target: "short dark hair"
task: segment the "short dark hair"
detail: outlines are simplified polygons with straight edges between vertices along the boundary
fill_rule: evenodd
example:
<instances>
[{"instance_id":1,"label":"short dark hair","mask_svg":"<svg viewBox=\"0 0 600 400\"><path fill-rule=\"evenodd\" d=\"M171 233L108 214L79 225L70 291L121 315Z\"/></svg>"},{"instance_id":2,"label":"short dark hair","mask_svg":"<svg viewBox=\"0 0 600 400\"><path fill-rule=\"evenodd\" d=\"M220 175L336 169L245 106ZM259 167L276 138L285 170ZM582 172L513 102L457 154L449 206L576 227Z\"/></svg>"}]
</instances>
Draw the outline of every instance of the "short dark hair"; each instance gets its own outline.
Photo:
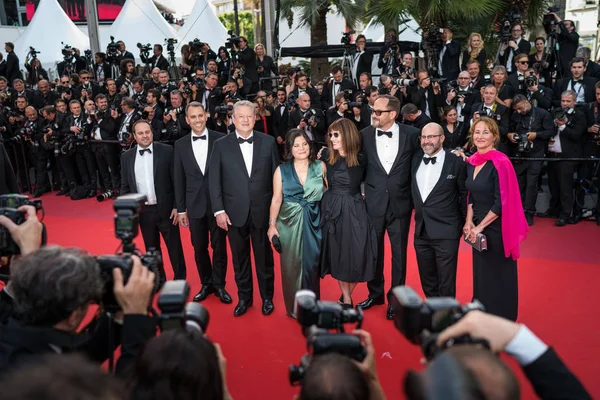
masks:
<instances>
[{"instance_id":1,"label":"short dark hair","mask_svg":"<svg viewBox=\"0 0 600 400\"><path fill-rule=\"evenodd\" d=\"M574 63L583 63L584 67L586 66L586 63L584 59L579 57L574 57L570 62L569 66L572 67Z\"/></svg>"},{"instance_id":2,"label":"short dark hair","mask_svg":"<svg viewBox=\"0 0 600 400\"><path fill-rule=\"evenodd\" d=\"M285 151L284 160L287 162L292 162L294 158L292 154L292 150L295 140L299 137L303 137L310 146L311 140L303 129L293 128L288 131L285 137ZM309 157L309 162L313 162L315 159L315 155L311 150Z\"/></svg>"},{"instance_id":3,"label":"short dark hair","mask_svg":"<svg viewBox=\"0 0 600 400\"><path fill-rule=\"evenodd\" d=\"M14 297L15 312L23 323L30 325L50 327L66 319L78 308L100 299L103 287L100 271L95 258L76 248L63 248L56 246L48 246L28 255L17 261L11 277L11 292Z\"/></svg>"},{"instance_id":4,"label":"short dark hair","mask_svg":"<svg viewBox=\"0 0 600 400\"><path fill-rule=\"evenodd\" d=\"M163 52L163 48L161 44L155 44L154 47L158 49L161 53Z\"/></svg>"},{"instance_id":5,"label":"short dark hair","mask_svg":"<svg viewBox=\"0 0 600 400\"><path fill-rule=\"evenodd\" d=\"M396 112L397 115L400 115L400 107L401 107L399 99L397 97L390 95L382 95L378 98L381 99L387 99L388 101L387 106L388 110L392 110Z\"/></svg>"},{"instance_id":6,"label":"short dark hair","mask_svg":"<svg viewBox=\"0 0 600 400\"><path fill-rule=\"evenodd\" d=\"M334 65L331 69L331 73L332 75L334 74L338 74L336 73L342 72L342 68L338 65Z\"/></svg>"},{"instance_id":7,"label":"short dark hair","mask_svg":"<svg viewBox=\"0 0 600 400\"><path fill-rule=\"evenodd\" d=\"M527 97L526 97L522 94L518 94L514 96L511 106L513 106L510 108L513 108L519 104L520 104L525 101L526 102L528 101Z\"/></svg>"},{"instance_id":8,"label":"short dark hair","mask_svg":"<svg viewBox=\"0 0 600 400\"><path fill-rule=\"evenodd\" d=\"M408 103L403 106L402 107L401 111L401 115L413 115L418 113L419 111L418 107L415 105L411 103Z\"/></svg>"},{"instance_id":9,"label":"short dark hair","mask_svg":"<svg viewBox=\"0 0 600 400\"><path fill-rule=\"evenodd\" d=\"M138 76L131 78L132 85L133 84L137 83L140 84L142 86L144 85L144 81L142 77Z\"/></svg>"},{"instance_id":10,"label":"short dark hair","mask_svg":"<svg viewBox=\"0 0 600 400\"><path fill-rule=\"evenodd\" d=\"M217 351L213 343L198 331L188 331L181 329L174 329L165 332L147 342L143 350L139 355L133 368L133 375L131 400L154 399L223 399L223 387Z\"/></svg>"},{"instance_id":11,"label":"short dark hair","mask_svg":"<svg viewBox=\"0 0 600 400\"><path fill-rule=\"evenodd\" d=\"M326 399L331 400L349 400L370 399L370 393L369 386L364 375L350 358L334 353L316 356L311 362L305 373L300 394L300 400Z\"/></svg>"},{"instance_id":12,"label":"short dark hair","mask_svg":"<svg viewBox=\"0 0 600 400\"><path fill-rule=\"evenodd\" d=\"M375 86L369 86L365 88L365 94L368 98L372 93L376 92L379 92L379 89Z\"/></svg>"},{"instance_id":13,"label":"short dark hair","mask_svg":"<svg viewBox=\"0 0 600 400\"><path fill-rule=\"evenodd\" d=\"M56 114L56 110L54 106L52 105L45 105L40 111L40 112L48 114Z\"/></svg>"},{"instance_id":14,"label":"short dark hair","mask_svg":"<svg viewBox=\"0 0 600 400\"><path fill-rule=\"evenodd\" d=\"M371 73L367 72L364 72L360 74L359 77L362 76L366 76L368 80L372 80L372 76Z\"/></svg>"},{"instance_id":15,"label":"short dark hair","mask_svg":"<svg viewBox=\"0 0 600 400\"><path fill-rule=\"evenodd\" d=\"M101 93L97 95L96 95L94 99L95 103L96 102L99 100L103 99L108 100L107 96Z\"/></svg>"},{"instance_id":16,"label":"short dark hair","mask_svg":"<svg viewBox=\"0 0 600 400\"><path fill-rule=\"evenodd\" d=\"M122 99L122 103L129 108L134 109L136 108L136 103L134 99L130 97L125 97Z\"/></svg>"},{"instance_id":17,"label":"short dark hair","mask_svg":"<svg viewBox=\"0 0 600 400\"><path fill-rule=\"evenodd\" d=\"M148 94L152 94L156 99L160 99L161 95L160 91L154 88L148 90Z\"/></svg>"},{"instance_id":18,"label":"short dark hair","mask_svg":"<svg viewBox=\"0 0 600 400\"><path fill-rule=\"evenodd\" d=\"M201 102L195 101L191 101L193 102L188 103L185 109L186 115L187 115L189 108L202 108L203 111L206 111L204 107Z\"/></svg>"},{"instance_id":19,"label":"short dark hair","mask_svg":"<svg viewBox=\"0 0 600 400\"><path fill-rule=\"evenodd\" d=\"M5 42L5 46L6 44L9 48L10 46L11 51L14 51L14 44L11 42Z\"/></svg>"},{"instance_id":20,"label":"short dark hair","mask_svg":"<svg viewBox=\"0 0 600 400\"><path fill-rule=\"evenodd\" d=\"M112 375L102 372L98 365L93 364L80 355L74 354L48 354L35 359L36 362L15 370L3 376L1 384L2 390L2 398L9 400L26 399L49 400L59 399L64 400L77 400L81 399L98 400L123 400L128 399L125 388L119 380Z\"/></svg>"},{"instance_id":21,"label":"short dark hair","mask_svg":"<svg viewBox=\"0 0 600 400\"><path fill-rule=\"evenodd\" d=\"M135 135L135 130L137 126L141 124L145 124L149 126L152 130L152 128L151 124L147 120L141 119L135 122L134 122L131 128L131 133L132 131Z\"/></svg>"}]
</instances>

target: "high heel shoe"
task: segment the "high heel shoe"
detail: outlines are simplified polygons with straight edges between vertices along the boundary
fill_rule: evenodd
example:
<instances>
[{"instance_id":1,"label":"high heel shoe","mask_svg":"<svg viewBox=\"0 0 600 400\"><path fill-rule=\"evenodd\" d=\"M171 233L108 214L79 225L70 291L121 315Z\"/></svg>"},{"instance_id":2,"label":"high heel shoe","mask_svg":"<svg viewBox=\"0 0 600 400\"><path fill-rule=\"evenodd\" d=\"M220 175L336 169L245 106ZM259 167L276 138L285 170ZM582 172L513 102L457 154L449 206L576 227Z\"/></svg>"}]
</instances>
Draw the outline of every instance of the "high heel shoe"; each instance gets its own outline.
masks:
<instances>
[{"instance_id":1,"label":"high heel shoe","mask_svg":"<svg viewBox=\"0 0 600 400\"><path fill-rule=\"evenodd\" d=\"M343 303L342 305L343 309L353 309L354 307L353 302L349 303L351 304Z\"/></svg>"}]
</instances>

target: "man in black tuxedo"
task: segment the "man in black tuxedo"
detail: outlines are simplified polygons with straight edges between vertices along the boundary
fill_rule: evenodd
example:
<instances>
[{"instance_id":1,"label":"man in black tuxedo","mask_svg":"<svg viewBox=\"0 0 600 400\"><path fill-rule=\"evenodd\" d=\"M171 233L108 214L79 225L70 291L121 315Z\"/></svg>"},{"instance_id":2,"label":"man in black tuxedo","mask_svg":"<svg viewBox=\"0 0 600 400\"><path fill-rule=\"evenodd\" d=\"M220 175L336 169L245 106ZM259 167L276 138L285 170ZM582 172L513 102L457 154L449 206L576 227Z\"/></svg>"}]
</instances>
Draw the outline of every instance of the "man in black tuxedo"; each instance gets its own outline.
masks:
<instances>
[{"instance_id":1,"label":"man in black tuxedo","mask_svg":"<svg viewBox=\"0 0 600 400\"><path fill-rule=\"evenodd\" d=\"M289 96L292 96L297 99L299 98L301 94L306 93L310 96L310 100L313 107L321 108L321 96L318 91L314 88L308 85L308 76L303 72L301 71L293 76L293 89L289 91ZM287 87L290 88L290 86Z\"/></svg>"},{"instance_id":2,"label":"man in black tuxedo","mask_svg":"<svg viewBox=\"0 0 600 400\"><path fill-rule=\"evenodd\" d=\"M93 150L95 155L99 173L104 186L101 191L105 192L111 190L118 192L121 185L119 171L119 147L114 144L95 144ZM111 117L106 96L102 94L96 95L96 110L94 114L89 116L87 122L91 130L91 140L117 140L117 127L115 119Z\"/></svg>"},{"instance_id":3,"label":"man in black tuxedo","mask_svg":"<svg viewBox=\"0 0 600 400\"><path fill-rule=\"evenodd\" d=\"M236 53L239 63L244 67L245 73L245 77L251 81L251 87L246 89L246 94L251 94L253 95L257 93L259 89L259 79L256 62L256 54L252 48L248 46L248 42L246 38L240 35L239 40L239 45L234 43L233 46L232 53Z\"/></svg>"},{"instance_id":4,"label":"man in black tuxedo","mask_svg":"<svg viewBox=\"0 0 600 400\"><path fill-rule=\"evenodd\" d=\"M565 77L568 76L568 67L571 60L576 56L576 52L579 45L579 35L576 31L575 25L572 20L563 20L555 13L551 13L554 17L557 23L559 30L557 41L560 47L559 55L561 71L559 71L561 77Z\"/></svg>"},{"instance_id":5,"label":"man in black tuxedo","mask_svg":"<svg viewBox=\"0 0 600 400\"><path fill-rule=\"evenodd\" d=\"M428 124L432 122L431 118L426 115L413 104L409 103L402 106L401 112L404 124L414 127L420 130Z\"/></svg>"},{"instance_id":6,"label":"man in black tuxedo","mask_svg":"<svg viewBox=\"0 0 600 400\"><path fill-rule=\"evenodd\" d=\"M586 70L586 63L584 59L580 58L573 58L570 63L571 77L568 77L557 80L554 87L555 98L552 104L556 107L561 107L561 98L562 93L567 90L573 90L576 95L576 102L578 106L582 105L585 103L591 103L595 101L595 87L596 79L591 77L585 77L584 74Z\"/></svg>"},{"instance_id":7,"label":"man in black tuxedo","mask_svg":"<svg viewBox=\"0 0 600 400\"><path fill-rule=\"evenodd\" d=\"M450 28L445 27L443 30L442 38L443 44L439 54L438 71L440 76L449 80L453 80L457 78L460 71L460 63L459 61L461 49L460 43L453 39L453 33Z\"/></svg>"},{"instance_id":8,"label":"man in black tuxedo","mask_svg":"<svg viewBox=\"0 0 600 400\"><path fill-rule=\"evenodd\" d=\"M550 138L548 149L548 158L576 158L581 157L586 137L587 123L585 113L576 107L577 93L572 90L567 90L561 94L561 107L565 114L564 118L555 118L556 127L554 132L554 136ZM574 201L573 178L577 162L562 160L548 163L548 180L551 197L548 211L540 215L558 217L554 225L561 227L565 226L567 222L574 223L576 222L571 215Z\"/></svg>"},{"instance_id":9,"label":"man in black tuxedo","mask_svg":"<svg viewBox=\"0 0 600 400\"><path fill-rule=\"evenodd\" d=\"M525 95L530 102L531 102L533 106L541 108L549 112L552 107L552 102L554 98L554 91L550 88L543 85L540 81L540 76L538 72L533 68L528 68L524 74L526 79L531 76L535 77L536 84L532 85L526 85Z\"/></svg>"},{"instance_id":10,"label":"man in black tuxedo","mask_svg":"<svg viewBox=\"0 0 600 400\"><path fill-rule=\"evenodd\" d=\"M392 249L392 282L388 297L391 295L391 288L405 284L407 247L412 206L411 189L411 166L413 155L418 146L419 130L405 125L394 123L400 111L400 102L395 96L382 95L375 102L372 115L373 125L361 131L363 142L363 152L366 159L365 198L367 211L375 227L378 237L378 252L375 276L368 284L369 297L357 305L366 310L375 305L385 304L384 289L384 237L387 230ZM393 319L393 312L389 304L386 315L389 320Z\"/></svg>"},{"instance_id":11,"label":"man in black tuxedo","mask_svg":"<svg viewBox=\"0 0 600 400\"><path fill-rule=\"evenodd\" d=\"M140 58L142 62L150 64L152 68L158 68L162 71L169 71L169 63L167 59L163 55L163 47L159 44L155 44L153 48L153 55L150 59L146 59L140 49Z\"/></svg>"},{"instance_id":12,"label":"man in black tuxedo","mask_svg":"<svg viewBox=\"0 0 600 400\"><path fill-rule=\"evenodd\" d=\"M360 75L365 72L370 74L372 70L373 53L366 48L366 37L363 35L357 35L355 42L356 47L352 54L353 63L352 67L353 75L351 78L353 81L355 86L359 88Z\"/></svg>"},{"instance_id":13,"label":"man in black tuxedo","mask_svg":"<svg viewBox=\"0 0 600 400\"><path fill-rule=\"evenodd\" d=\"M6 77L10 86L13 83L14 79L22 78L22 74L19 67L19 60L18 56L14 53L14 44L11 42L5 42L5 50L7 54L6 59Z\"/></svg>"},{"instance_id":14,"label":"man in black tuxedo","mask_svg":"<svg viewBox=\"0 0 600 400\"><path fill-rule=\"evenodd\" d=\"M0 142L0 164L2 167L2 174L0 177L0 195L9 194L15 194L20 192L17 183L17 179L9 159L9 157L3 144Z\"/></svg>"},{"instance_id":15,"label":"man in black tuxedo","mask_svg":"<svg viewBox=\"0 0 600 400\"><path fill-rule=\"evenodd\" d=\"M210 129L214 129L215 124L214 121L216 113L215 108L223 103L223 94L221 88L217 87L218 83L218 74L214 73L207 73L205 79L205 86L196 92L196 99L203 107L207 112L207 125Z\"/></svg>"},{"instance_id":16,"label":"man in black tuxedo","mask_svg":"<svg viewBox=\"0 0 600 400\"><path fill-rule=\"evenodd\" d=\"M408 101L413 104L433 121L439 123L441 121L438 108L444 106L444 101L439 83L431 83L431 79L427 71L419 71L417 74L418 86L408 88Z\"/></svg>"},{"instance_id":17,"label":"man in black tuxedo","mask_svg":"<svg viewBox=\"0 0 600 400\"><path fill-rule=\"evenodd\" d=\"M444 135L443 129L439 124L431 123L424 127L421 133L421 151L416 152L412 165L412 197L415 208L415 232L414 243L422 288L427 297L442 296L456 297L456 273L461 232L466 216L467 197L466 180L466 163L448 150L443 149Z\"/></svg>"},{"instance_id":18,"label":"man in black tuxedo","mask_svg":"<svg viewBox=\"0 0 600 400\"><path fill-rule=\"evenodd\" d=\"M253 302L253 288L250 255L250 241L251 239L260 292L263 302L262 311L265 316L271 314L274 309L272 300L274 292L274 264L272 250L267 237L269 213L272 191L272 176L279 163L279 157L276 142L272 136L253 131L255 112L253 102L241 101L234 104L233 121L236 129L235 134L230 134L216 141L213 148L209 170L209 179L210 199L218 226L228 232L232 254L239 301L234 311L234 316L244 315Z\"/></svg>"},{"instance_id":19,"label":"man in black tuxedo","mask_svg":"<svg viewBox=\"0 0 600 400\"><path fill-rule=\"evenodd\" d=\"M126 50L126 46L124 42L122 41L117 41L119 42L115 42L119 45L119 50L120 54L119 57L119 61L126 59L136 60L132 53Z\"/></svg>"},{"instance_id":20,"label":"man in black tuxedo","mask_svg":"<svg viewBox=\"0 0 600 400\"><path fill-rule=\"evenodd\" d=\"M519 54L529 54L531 49L531 45L529 41L523 38L525 31L523 25L519 23L515 23L511 29L511 40L500 45L499 60L499 64L505 66L509 73L514 71L514 57Z\"/></svg>"},{"instance_id":21,"label":"man in black tuxedo","mask_svg":"<svg viewBox=\"0 0 600 400\"><path fill-rule=\"evenodd\" d=\"M191 134L187 135L176 142L174 148L174 183L179 225L185 228L189 226L191 239L195 254L195 260L202 286L198 294L194 297L194 301L202 301L214 292L224 304L230 304L232 299L225 289L225 281L227 266L226 232L218 227L210 204L207 169L210 164L210 155L215 141L225 135L206 129L207 114L200 102L191 102L186 108L186 119L192 130ZM208 250L209 234L213 257L212 265Z\"/></svg>"},{"instance_id":22,"label":"man in black tuxedo","mask_svg":"<svg viewBox=\"0 0 600 400\"><path fill-rule=\"evenodd\" d=\"M321 106L324 111L335 105L335 99L336 95L345 91L346 91L349 97L353 97L356 90L352 81L348 79L344 79L344 73L340 66L336 65L331 68L332 78L326 81L323 87L321 98Z\"/></svg>"},{"instance_id":23,"label":"man in black tuxedo","mask_svg":"<svg viewBox=\"0 0 600 400\"><path fill-rule=\"evenodd\" d=\"M274 107L273 124L273 135L276 139L277 142L280 147L284 145L285 139L288 129L288 124L289 112L287 108L286 101L286 92L284 88L277 88L277 103Z\"/></svg>"},{"instance_id":24,"label":"man in black tuxedo","mask_svg":"<svg viewBox=\"0 0 600 400\"><path fill-rule=\"evenodd\" d=\"M493 85L490 84L485 87L483 93L483 102L474 104L471 110L472 112L469 124L471 126L475 123L480 116L486 116L495 120L498 124L501 140L497 149L510 157L510 148L507 137L510 120L510 110L505 106L496 102L497 92L497 88Z\"/></svg>"},{"instance_id":25,"label":"man in black tuxedo","mask_svg":"<svg viewBox=\"0 0 600 400\"><path fill-rule=\"evenodd\" d=\"M310 97L307 93L303 93L296 99L297 107L289 113L288 122L288 130L294 128L305 130L308 136L311 140L311 144L314 150L315 150L325 143L326 126L324 114L319 108L312 108Z\"/></svg>"},{"instance_id":26,"label":"man in black tuxedo","mask_svg":"<svg viewBox=\"0 0 600 400\"><path fill-rule=\"evenodd\" d=\"M137 146L122 154L121 159L121 195L132 193L144 194L147 198L147 207L139 214L139 223L146 250L153 248L160 251L160 237L161 235L166 245L173 270L175 280L186 278L186 268L178 223L178 217L174 194L173 173L173 147L159 143L153 143L153 136L150 124L146 121L140 120L133 125L133 133ZM167 279L163 268L160 273L162 283Z\"/></svg>"}]
</instances>

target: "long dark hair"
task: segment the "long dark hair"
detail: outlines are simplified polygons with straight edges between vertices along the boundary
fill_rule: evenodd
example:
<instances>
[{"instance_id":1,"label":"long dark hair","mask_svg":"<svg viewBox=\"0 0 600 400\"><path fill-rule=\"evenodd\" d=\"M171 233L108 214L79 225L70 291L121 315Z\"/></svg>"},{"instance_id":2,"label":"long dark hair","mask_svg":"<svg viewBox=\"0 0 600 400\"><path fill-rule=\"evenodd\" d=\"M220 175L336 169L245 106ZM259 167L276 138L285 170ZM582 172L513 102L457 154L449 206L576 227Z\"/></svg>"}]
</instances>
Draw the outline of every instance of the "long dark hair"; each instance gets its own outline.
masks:
<instances>
[{"instance_id":1,"label":"long dark hair","mask_svg":"<svg viewBox=\"0 0 600 400\"><path fill-rule=\"evenodd\" d=\"M360 134L355 124L348 119L344 118L340 118L335 121L329 126L328 133L335 131L338 131L341 136L342 144L345 153L345 157L348 167L359 166L359 161L358 157L362 146ZM328 163L333 166L341 156L338 151L334 149L330 138L328 136L327 140L329 149L329 158Z\"/></svg>"},{"instance_id":2,"label":"long dark hair","mask_svg":"<svg viewBox=\"0 0 600 400\"><path fill-rule=\"evenodd\" d=\"M290 129L286 135L285 142L285 153L284 158L285 162L293 162L294 158L292 154L292 150L295 140L299 137L303 137L310 146L311 141L308 136L304 130L296 128ZM309 157L309 163L315 162L315 155L311 150Z\"/></svg>"},{"instance_id":3,"label":"long dark hair","mask_svg":"<svg viewBox=\"0 0 600 400\"><path fill-rule=\"evenodd\" d=\"M140 400L162 399L167 400L193 400L197 399L216 400L223 400L223 387L217 352L215 346L199 332L180 329L173 329L165 332L147 342L143 350L138 357L133 370L132 392L131 400Z\"/></svg>"}]
</instances>

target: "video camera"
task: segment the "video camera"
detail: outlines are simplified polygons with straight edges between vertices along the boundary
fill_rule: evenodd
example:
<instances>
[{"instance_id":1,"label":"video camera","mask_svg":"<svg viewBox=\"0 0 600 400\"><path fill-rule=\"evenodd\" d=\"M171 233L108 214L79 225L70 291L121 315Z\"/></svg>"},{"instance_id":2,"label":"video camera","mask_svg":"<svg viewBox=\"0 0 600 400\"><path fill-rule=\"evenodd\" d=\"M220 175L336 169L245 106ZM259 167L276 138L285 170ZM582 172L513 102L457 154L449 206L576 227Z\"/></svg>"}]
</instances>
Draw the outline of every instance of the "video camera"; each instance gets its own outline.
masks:
<instances>
[{"instance_id":1,"label":"video camera","mask_svg":"<svg viewBox=\"0 0 600 400\"><path fill-rule=\"evenodd\" d=\"M63 44L65 43L63 42L60 43L64 46L61 50L62 56L63 54L63 60L68 63L72 62L73 58L74 58L75 54L74 48L67 44Z\"/></svg>"},{"instance_id":2,"label":"video camera","mask_svg":"<svg viewBox=\"0 0 600 400\"><path fill-rule=\"evenodd\" d=\"M307 353L302 357L299 365L290 365L289 370L290 385L295 385L301 382L312 357L329 353L335 353L343 355L360 362L366 357L366 351L363 346L360 337L344 333L344 323L356 323L355 329L361 329L363 314L361 309L344 309L341 305L336 303L316 300L316 295L310 290L301 290L296 293L294 309L304 335L307 339Z\"/></svg>"},{"instance_id":3,"label":"video camera","mask_svg":"<svg viewBox=\"0 0 600 400\"><path fill-rule=\"evenodd\" d=\"M119 57L120 53L119 46L114 40L114 36L110 36L111 41L110 42L107 46L106 59L108 63L114 64L118 64L119 62Z\"/></svg>"},{"instance_id":4,"label":"video camera","mask_svg":"<svg viewBox=\"0 0 600 400\"><path fill-rule=\"evenodd\" d=\"M443 344L442 349L437 346L436 341L440 332L457 322L472 310L484 310L483 304L476 300L463 306L456 299L449 297L441 297L429 298L423 301L417 293L409 286L398 286L392 290L391 304L394 314L394 323L397 329L413 344L420 345L424 356L429 360L433 359L439 352L458 344L480 343L489 348L489 344L485 341L474 339L467 335L455 338Z\"/></svg>"},{"instance_id":5,"label":"video camera","mask_svg":"<svg viewBox=\"0 0 600 400\"><path fill-rule=\"evenodd\" d=\"M35 207L38 211L43 209L41 200L29 200L28 196L17 194L8 194L4 195L0 195L0 214L8 218L17 225L20 225L26 221L26 213L18 210L19 207L27 205ZM13 239L7 228L0 226L0 257L11 256L20 254L20 249ZM44 226L42 234L42 245L46 245L46 231Z\"/></svg>"},{"instance_id":6,"label":"video camera","mask_svg":"<svg viewBox=\"0 0 600 400\"><path fill-rule=\"evenodd\" d=\"M189 42L188 44L192 53L196 54L200 52L201 52L201 48L205 44L198 39L196 37L195 39Z\"/></svg>"},{"instance_id":7,"label":"video camera","mask_svg":"<svg viewBox=\"0 0 600 400\"><path fill-rule=\"evenodd\" d=\"M355 34L355 32L354 30L350 30L352 31L342 33L341 43L345 46L350 46L351 44L351 35Z\"/></svg>"},{"instance_id":8,"label":"video camera","mask_svg":"<svg viewBox=\"0 0 600 400\"><path fill-rule=\"evenodd\" d=\"M181 328L185 329L189 331L194 330L198 331L203 334L206 334L210 318L207 310L202 305L192 302L187 302L190 292L189 284L184 280L167 281L160 292L157 303L161 313L159 316L159 326L162 331Z\"/></svg>"},{"instance_id":9,"label":"video camera","mask_svg":"<svg viewBox=\"0 0 600 400\"><path fill-rule=\"evenodd\" d=\"M554 5L550 7L548 7L548 13L543 16L543 19L542 24L547 34L548 33L553 32L555 29L558 23L554 15L550 14L552 13L556 13L560 11L560 7Z\"/></svg>"},{"instance_id":10,"label":"video camera","mask_svg":"<svg viewBox=\"0 0 600 400\"><path fill-rule=\"evenodd\" d=\"M153 47L152 46L150 43L145 44L145 45L141 43L137 43L137 47L140 51L140 52L145 54L149 54Z\"/></svg>"},{"instance_id":11,"label":"video camera","mask_svg":"<svg viewBox=\"0 0 600 400\"><path fill-rule=\"evenodd\" d=\"M174 38L165 38L165 43L167 46L167 51L170 52L174 52L175 48L175 44L179 43L178 42L178 40Z\"/></svg>"},{"instance_id":12,"label":"video camera","mask_svg":"<svg viewBox=\"0 0 600 400\"><path fill-rule=\"evenodd\" d=\"M500 25L500 39L502 43L508 43L511 39L512 35L511 34L511 30L513 25L521 22L521 15L518 7L514 7L512 11L507 11L504 15L503 19Z\"/></svg>"},{"instance_id":13,"label":"video camera","mask_svg":"<svg viewBox=\"0 0 600 400\"><path fill-rule=\"evenodd\" d=\"M225 46L228 49L232 49L235 45L235 47L239 47L240 43L240 37L236 36L233 32L233 30L229 30L228 33L229 37L226 39Z\"/></svg>"},{"instance_id":14,"label":"video camera","mask_svg":"<svg viewBox=\"0 0 600 400\"><path fill-rule=\"evenodd\" d=\"M29 48L29 50L30 48L29 53L33 59L37 58L37 54L40 54L41 52L34 50L36 49L30 46Z\"/></svg>"},{"instance_id":15,"label":"video camera","mask_svg":"<svg viewBox=\"0 0 600 400\"><path fill-rule=\"evenodd\" d=\"M228 112L233 110L233 106L225 105L221 106L216 106L215 108L215 112L224 116L227 115Z\"/></svg>"},{"instance_id":16,"label":"video camera","mask_svg":"<svg viewBox=\"0 0 600 400\"><path fill-rule=\"evenodd\" d=\"M112 313L117 312L120 308L114 294L113 269L117 268L121 270L124 282L126 284L133 268L133 262L130 255L136 255L140 258L143 265L155 274L155 279L153 293L158 291L160 284L160 273L163 264L160 251L149 247L144 255L136 247L132 240L139 234L139 213L145 206L147 199L145 195L137 194L128 194L117 198L114 202L115 217L114 217L116 237L121 240L122 252L115 255L105 255L97 257L98 263L104 283L102 302L105 310Z\"/></svg>"}]
</instances>

